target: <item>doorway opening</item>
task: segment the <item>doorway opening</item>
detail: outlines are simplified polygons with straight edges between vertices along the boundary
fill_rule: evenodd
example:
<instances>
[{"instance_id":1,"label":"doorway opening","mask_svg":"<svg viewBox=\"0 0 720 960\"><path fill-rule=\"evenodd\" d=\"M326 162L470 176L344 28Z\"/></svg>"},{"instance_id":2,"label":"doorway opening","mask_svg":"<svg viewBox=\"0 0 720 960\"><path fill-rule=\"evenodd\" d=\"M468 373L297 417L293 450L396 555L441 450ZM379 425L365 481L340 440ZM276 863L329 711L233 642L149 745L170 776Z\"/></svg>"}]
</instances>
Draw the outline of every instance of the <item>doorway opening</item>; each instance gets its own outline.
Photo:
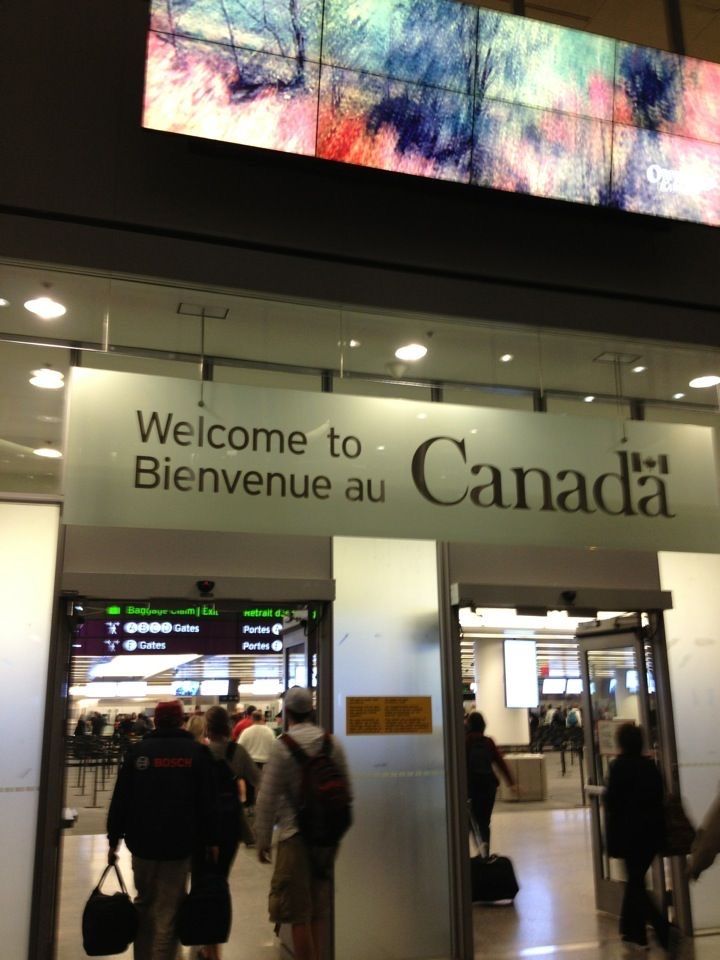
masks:
<instances>
[{"instance_id":1,"label":"doorway opening","mask_svg":"<svg viewBox=\"0 0 720 960\"><path fill-rule=\"evenodd\" d=\"M489 852L511 857L521 889L512 905L501 909L472 901L472 893L467 890L465 900L475 956L498 957L581 944L588 950L618 940L617 921L624 884L621 863L607 857L602 789L615 749L615 732L623 721L642 725L648 751L655 757L668 789L676 785L677 770L662 613L670 604L668 594L633 599L630 591L595 591L594 602L587 604L570 590L542 604L536 595L529 604L522 588L515 588L515 605L510 606L510 587L495 592L502 605L492 603L493 588L454 588L456 612L463 714L478 710L486 717L487 733L499 747L515 786L504 784L502 774L492 817ZM652 873L652 893L687 933L691 930L687 884L676 862L657 860Z\"/></svg>"},{"instance_id":2,"label":"doorway opening","mask_svg":"<svg viewBox=\"0 0 720 960\"><path fill-rule=\"evenodd\" d=\"M204 715L211 706L223 706L229 713L234 734L239 735L238 724L247 715L277 735L282 731L282 694L294 685L313 688L317 714L327 709L329 673L322 668L329 627L330 604L308 600L288 602L173 598L160 600L116 598L63 600L60 633L66 652L67 702L62 736L63 790L63 831L57 876L55 937L57 960L71 960L83 954L81 926L82 907L107 863L106 818L117 775L127 750L152 727L156 706L164 701L181 700L188 730L201 739L205 733ZM278 957L280 943L290 943L283 928L276 937L268 920L267 900L272 869L258 862L253 835L254 809L252 783L240 783L245 798L243 835L230 875L234 932L223 949L223 960L255 960ZM134 893L130 852L121 843L118 863L130 894ZM182 956L195 956L191 948L183 948Z\"/></svg>"}]
</instances>

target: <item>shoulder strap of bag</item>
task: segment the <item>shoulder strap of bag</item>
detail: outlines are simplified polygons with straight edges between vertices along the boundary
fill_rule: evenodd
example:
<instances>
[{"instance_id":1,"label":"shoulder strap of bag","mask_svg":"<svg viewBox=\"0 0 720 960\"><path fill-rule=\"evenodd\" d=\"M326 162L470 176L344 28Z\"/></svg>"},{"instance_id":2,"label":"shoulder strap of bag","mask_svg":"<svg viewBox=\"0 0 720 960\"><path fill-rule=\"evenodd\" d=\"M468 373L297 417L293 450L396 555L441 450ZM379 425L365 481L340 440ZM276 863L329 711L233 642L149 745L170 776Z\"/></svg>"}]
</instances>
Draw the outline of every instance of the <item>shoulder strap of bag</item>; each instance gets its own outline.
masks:
<instances>
[{"instance_id":1,"label":"shoulder strap of bag","mask_svg":"<svg viewBox=\"0 0 720 960\"><path fill-rule=\"evenodd\" d=\"M237 743L230 740L226 747L225 755L221 758L218 758L217 762L224 763L232 779L234 783L238 778L232 766L232 762L236 752L237 747Z\"/></svg>"},{"instance_id":2,"label":"shoulder strap of bag","mask_svg":"<svg viewBox=\"0 0 720 960\"><path fill-rule=\"evenodd\" d=\"M283 733L279 739L282 740L289 749L292 755L298 762L302 766L308 760L308 756L304 750L299 745L288 733Z\"/></svg>"}]
</instances>

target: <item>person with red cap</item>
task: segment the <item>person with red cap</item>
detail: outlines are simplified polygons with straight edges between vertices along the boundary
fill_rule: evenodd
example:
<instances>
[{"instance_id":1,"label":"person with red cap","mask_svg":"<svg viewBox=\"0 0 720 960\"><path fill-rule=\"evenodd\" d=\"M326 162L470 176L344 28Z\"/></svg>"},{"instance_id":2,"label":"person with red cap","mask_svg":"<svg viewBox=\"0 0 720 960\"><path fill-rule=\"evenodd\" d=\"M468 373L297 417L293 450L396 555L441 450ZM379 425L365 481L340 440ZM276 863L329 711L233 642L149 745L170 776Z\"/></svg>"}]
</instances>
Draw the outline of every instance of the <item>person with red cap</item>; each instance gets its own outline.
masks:
<instances>
[{"instance_id":1,"label":"person with red cap","mask_svg":"<svg viewBox=\"0 0 720 960\"><path fill-rule=\"evenodd\" d=\"M176 700L157 704L155 712L155 729L130 748L120 770L108 812L107 831L109 846L108 863L116 862L118 844L123 838L132 855L132 866L137 893L138 929L134 945L134 960L175 960L178 944L175 931L178 909L185 893L193 852L205 846L207 858L216 859L219 834L219 801L211 754L206 746L198 742L182 727L184 716L182 704Z\"/></svg>"}]
</instances>

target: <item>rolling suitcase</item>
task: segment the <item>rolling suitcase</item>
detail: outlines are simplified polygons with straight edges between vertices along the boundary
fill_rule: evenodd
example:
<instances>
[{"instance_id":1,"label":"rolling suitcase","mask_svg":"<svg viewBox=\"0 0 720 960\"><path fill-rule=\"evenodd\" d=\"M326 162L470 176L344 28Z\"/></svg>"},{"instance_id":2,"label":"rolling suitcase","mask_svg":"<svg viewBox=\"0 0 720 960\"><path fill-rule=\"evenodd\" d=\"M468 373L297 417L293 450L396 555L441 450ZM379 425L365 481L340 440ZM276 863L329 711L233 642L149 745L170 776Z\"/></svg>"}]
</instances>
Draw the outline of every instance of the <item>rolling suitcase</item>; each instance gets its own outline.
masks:
<instances>
[{"instance_id":1,"label":"rolling suitcase","mask_svg":"<svg viewBox=\"0 0 720 960\"><path fill-rule=\"evenodd\" d=\"M518 892L519 888L512 862L508 857L493 855L485 858L479 856L471 858L471 878L472 902L491 902L512 901Z\"/></svg>"},{"instance_id":2,"label":"rolling suitcase","mask_svg":"<svg viewBox=\"0 0 720 960\"><path fill-rule=\"evenodd\" d=\"M473 903L480 902L490 903L503 902L512 902L519 889L512 861L507 857L495 855L483 856L482 851L487 852L487 847L483 844L476 821L473 815L471 805L468 803L471 879L471 897Z\"/></svg>"}]
</instances>

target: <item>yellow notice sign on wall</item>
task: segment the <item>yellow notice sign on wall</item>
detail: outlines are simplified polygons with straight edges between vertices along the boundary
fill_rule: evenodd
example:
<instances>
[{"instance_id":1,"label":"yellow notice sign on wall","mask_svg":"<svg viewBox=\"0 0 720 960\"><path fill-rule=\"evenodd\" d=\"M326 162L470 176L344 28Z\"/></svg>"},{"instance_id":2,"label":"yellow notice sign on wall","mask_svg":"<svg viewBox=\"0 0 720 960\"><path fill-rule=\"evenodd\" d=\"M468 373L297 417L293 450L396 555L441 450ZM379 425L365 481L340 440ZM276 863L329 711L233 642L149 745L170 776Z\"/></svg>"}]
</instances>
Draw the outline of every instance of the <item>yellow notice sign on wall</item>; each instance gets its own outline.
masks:
<instances>
[{"instance_id":1,"label":"yellow notice sign on wall","mask_svg":"<svg viewBox=\"0 0 720 960\"><path fill-rule=\"evenodd\" d=\"M432 734L431 696L400 696L398 697L347 697L346 702L346 735L427 734Z\"/></svg>"}]
</instances>

